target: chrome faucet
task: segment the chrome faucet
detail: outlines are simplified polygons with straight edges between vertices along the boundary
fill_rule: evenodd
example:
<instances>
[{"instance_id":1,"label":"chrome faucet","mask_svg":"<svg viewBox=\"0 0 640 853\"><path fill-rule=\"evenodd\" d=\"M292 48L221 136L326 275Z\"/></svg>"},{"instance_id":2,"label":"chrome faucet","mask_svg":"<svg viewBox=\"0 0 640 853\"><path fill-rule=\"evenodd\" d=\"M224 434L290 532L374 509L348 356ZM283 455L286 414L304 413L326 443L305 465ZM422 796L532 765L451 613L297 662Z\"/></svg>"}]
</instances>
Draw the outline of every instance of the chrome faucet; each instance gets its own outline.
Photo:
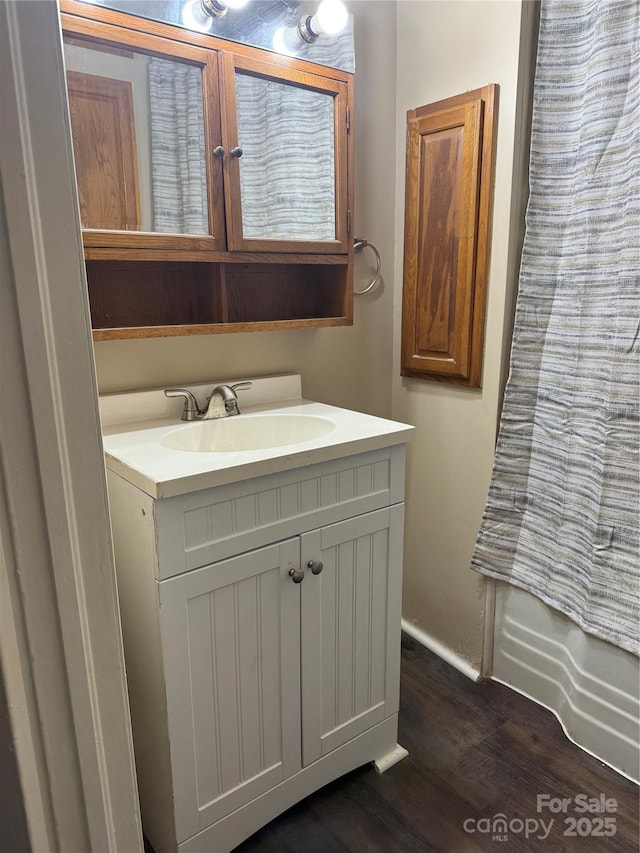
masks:
<instances>
[{"instance_id":1,"label":"chrome faucet","mask_svg":"<svg viewBox=\"0 0 640 853\"><path fill-rule=\"evenodd\" d=\"M204 419L212 419L237 415L241 413L238 407L238 400L236 392L239 390L249 390L252 386L252 382L244 382L231 385L223 384L215 387L210 395L206 409L201 416Z\"/></svg>"},{"instance_id":2,"label":"chrome faucet","mask_svg":"<svg viewBox=\"0 0 640 853\"><path fill-rule=\"evenodd\" d=\"M215 387L211 393L204 408L200 409L197 401L192 392L185 389L166 389L164 392L166 397L184 397L184 406L181 419L187 421L214 419L232 416L240 414L238 404L237 391L250 389L253 382L242 382L231 385L223 384Z\"/></svg>"}]
</instances>

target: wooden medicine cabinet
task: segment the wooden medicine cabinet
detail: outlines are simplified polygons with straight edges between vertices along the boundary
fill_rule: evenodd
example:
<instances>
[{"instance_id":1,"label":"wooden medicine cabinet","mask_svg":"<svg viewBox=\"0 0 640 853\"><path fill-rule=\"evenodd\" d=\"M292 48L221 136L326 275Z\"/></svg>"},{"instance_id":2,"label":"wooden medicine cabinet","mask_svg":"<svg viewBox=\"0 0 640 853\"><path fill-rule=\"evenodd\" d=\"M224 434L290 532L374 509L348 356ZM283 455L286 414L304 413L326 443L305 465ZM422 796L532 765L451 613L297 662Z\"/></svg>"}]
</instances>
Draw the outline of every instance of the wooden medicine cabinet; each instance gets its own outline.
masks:
<instances>
[{"instance_id":1,"label":"wooden medicine cabinet","mask_svg":"<svg viewBox=\"0 0 640 853\"><path fill-rule=\"evenodd\" d=\"M494 84L410 111L407 115L407 133L402 348L402 375L478 387L481 383L495 155L498 86Z\"/></svg>"},{"instance_id":2,"label":"wooden medicine cabinet","mask_svg":"<svg viewBox=\"0 0 640 853\"><path fill-rule=\"evenodd\" d=\"M353 241L350 218L353 204L351 117L354 78L348 73L72 0L62 0L61 5L71 122L94 339L98 340L351 324L352 315Z\"/></svg>"}]
</instances>

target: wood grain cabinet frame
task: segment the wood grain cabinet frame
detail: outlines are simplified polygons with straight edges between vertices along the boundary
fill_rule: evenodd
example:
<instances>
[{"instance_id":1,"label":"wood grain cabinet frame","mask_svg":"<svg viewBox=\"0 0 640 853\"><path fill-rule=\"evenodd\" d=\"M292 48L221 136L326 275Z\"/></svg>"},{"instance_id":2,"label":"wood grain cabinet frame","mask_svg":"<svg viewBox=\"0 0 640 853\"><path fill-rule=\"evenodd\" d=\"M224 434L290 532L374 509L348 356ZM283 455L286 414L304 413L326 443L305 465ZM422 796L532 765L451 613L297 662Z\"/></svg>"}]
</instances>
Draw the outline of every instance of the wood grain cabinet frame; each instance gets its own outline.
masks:
<instances>
[{"instance_id":1,"label":"wood grain cabinet frame","mask_svg":"<svg viewBox=\"0 0 640 853\"><path fill-rule=\"evenodd\" d=\"M353 321L353 239L351 229L353 205L353 74L164 23L77 0L59 0L64 38L74 45L130 58L135 54L154 56L201 69L209 234L180 234L137 230L144 219L136 165L136 142L130 91L115 80L69 72L68 79L83 222L83 236L94 341L351 325ZM298 230L275 237L262 236L256 226L246 228L243 215L250 207L242 196L237 75L255 78L299 96L302 90L325 97L327 125L332 131L333 149L326 172L333 168L335 232L298 238ZM305 182L303 201L315 202L312 174ZM269 150L244 151L244 169L250 157L268 159ZM298 113L290 108L290 129L297 130ZM276 140L286 155L287 136ZM108 175L96 174L103 163L109 165ZM77 140L91 140L83 151Z\"/></svg>"},{"instance_id":2,"label":"wood grain cabinet frame","mask_svg":"<svg viewBox=\"0 0 640 853\"><path fill-rule=\"evenodd\" d=\"M272 61L265 61L224 51L221 58L223 84L222 113L223 136L229 149L239 145L237 110L236 71L260 80L317 93L332 102L334 147L333 160L335 175L335 238L319 240L248 238L243 234L242 196L239 158L225 158L224 171L227 206L227 243L230 250L245 251L301 253L345 254L349 252L348 239L349 197L347 166L349 92L347 82L296 68L287 68ZM288 144L287 131L296 117L283 114L279 118L278 127L282 135L282 148ZM306 193L314 195L313 176L309 175ZM266 146L261 156L268 161L272 153ZM294 137L299 137L301 133L294 133Z\"/></svg>"},{"instance_id":3,"label":"wood grain cabinet frame","mask_svg":"<svg viewBox=\"0 0 640 853\"><path fill-rule=\"evenodd\" d=\"M497 113L498 86L494 84L409 111L407 117L406 191L401 373L405 376L453 382L473 387L481 385L485 314L490 242Z\"/></svg>"}]
</instances>

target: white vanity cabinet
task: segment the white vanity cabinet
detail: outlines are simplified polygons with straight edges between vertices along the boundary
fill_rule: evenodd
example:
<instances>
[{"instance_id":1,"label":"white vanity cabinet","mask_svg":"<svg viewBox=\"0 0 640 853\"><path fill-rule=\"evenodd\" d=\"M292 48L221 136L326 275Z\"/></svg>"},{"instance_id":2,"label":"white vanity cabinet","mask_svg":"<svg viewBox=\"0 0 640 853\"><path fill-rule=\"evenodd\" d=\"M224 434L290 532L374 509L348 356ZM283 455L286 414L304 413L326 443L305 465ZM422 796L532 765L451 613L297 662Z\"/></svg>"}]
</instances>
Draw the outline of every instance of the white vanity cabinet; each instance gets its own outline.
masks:
<instances>
[{"instance_id":1,"label":"white vanity cabinet","mask_svg":"<svg viewBox=\"0 0 640 853\"><path fill-rule=\"evenodd\" d=\"M157 501L110 470L109 486L140 795L145 833L158 853L219 853L229 850L281 811L336 777L370 760L389 765L406 753L396 744L399 683L404 457L404 445L397 445Z\"/></svg>"}]
</instances>

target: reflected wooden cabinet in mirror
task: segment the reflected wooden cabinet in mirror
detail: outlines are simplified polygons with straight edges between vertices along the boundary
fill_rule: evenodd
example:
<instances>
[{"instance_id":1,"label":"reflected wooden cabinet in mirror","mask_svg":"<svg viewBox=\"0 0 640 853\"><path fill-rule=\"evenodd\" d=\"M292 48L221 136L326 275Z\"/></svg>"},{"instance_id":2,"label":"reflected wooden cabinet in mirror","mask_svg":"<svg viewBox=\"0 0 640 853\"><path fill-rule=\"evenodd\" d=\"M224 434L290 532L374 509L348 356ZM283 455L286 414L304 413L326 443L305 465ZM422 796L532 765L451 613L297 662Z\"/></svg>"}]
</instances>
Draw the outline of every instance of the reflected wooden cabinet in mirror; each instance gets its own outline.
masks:
<instances>
[{"instance_id":1,"label":"reflected wooden cabinet in mirror","mask_svg":"<svg viewBox=\"0 0 640 853\"><path fill-rule=\"evenodd\" d=\"M350 125L353 96L352 74L74 0L60 0L72 135L94 339L100 340L351 324L352 320L352 275L353 143Z\"/></svg>"}]
</instances>

